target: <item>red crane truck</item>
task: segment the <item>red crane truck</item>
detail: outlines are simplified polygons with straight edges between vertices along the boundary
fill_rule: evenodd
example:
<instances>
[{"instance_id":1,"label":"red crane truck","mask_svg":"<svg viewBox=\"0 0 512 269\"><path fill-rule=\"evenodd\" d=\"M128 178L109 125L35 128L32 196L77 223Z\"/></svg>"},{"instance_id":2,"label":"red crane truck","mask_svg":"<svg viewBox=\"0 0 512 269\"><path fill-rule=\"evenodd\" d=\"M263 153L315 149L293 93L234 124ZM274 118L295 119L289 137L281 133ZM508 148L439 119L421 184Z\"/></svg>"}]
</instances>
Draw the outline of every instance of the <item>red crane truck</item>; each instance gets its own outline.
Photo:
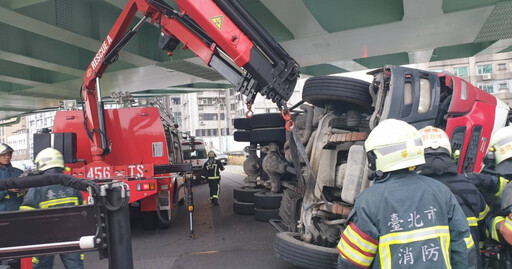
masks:
<instances>
[{"instance_id":1,"label":"red crane truck","mask_svg":"<svg viewBox=\"0 0 512 269\"><path fill-rule=\"evenodd\" d=\"M70 174L76 177L96 180L111 179L127 182L131 190L130 203L139 202L145 228L168 227L176 201L179 181L178 173L184 172L183 159L178 131L173 122L163 120L157 107L134 107L114 109L104 109L100 85L100 80L108 66L117 60L119 52L146 20L157 24L162 32L158 41L160 47L171 55L181 42L184 49L190 49L209 66L215 69L234 85L238 91L247 96L249 108L258 92L279 105L287 101L292 93L299 74L299 66L259 24L255 21L237 0L177 0L180 11L176 10L161 0L129 0L125 7L85 72L84 79L80 92L83 105L81 110L57 111L52 139L43 135L43 142L34 144L55 145L64 153L67 165L71 168ZM138 11L143 17L132 29L127 29Z\"/></svg>"}]
</instances>

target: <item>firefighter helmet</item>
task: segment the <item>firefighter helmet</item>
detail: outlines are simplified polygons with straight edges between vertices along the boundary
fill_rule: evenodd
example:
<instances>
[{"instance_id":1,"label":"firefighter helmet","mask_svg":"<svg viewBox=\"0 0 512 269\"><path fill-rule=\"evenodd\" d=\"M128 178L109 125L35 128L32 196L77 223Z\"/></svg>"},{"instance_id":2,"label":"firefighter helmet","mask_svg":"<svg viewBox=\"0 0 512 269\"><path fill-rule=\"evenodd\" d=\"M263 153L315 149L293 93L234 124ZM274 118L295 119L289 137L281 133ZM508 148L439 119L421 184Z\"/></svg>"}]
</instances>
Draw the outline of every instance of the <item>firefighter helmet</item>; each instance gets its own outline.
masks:
<instances>
[{"instance_id":1,"label":"firefighter helmet","mask_svg":"<svg viewBox=\"0 0 512 269\"><path fill-rule=\"evenodd\" d=\"M512 126L507 126L498 130L492 137L489 151L494 154L495 165L498 165L505 160L512 157Z\"/></svg>"},{"instance_id":2,"label":"firefighter helmet","mask_svg":"<svg viewBox=\"0 0 512 269\"><path fill-rule=\"evenodd\" d=\"M416 128L406 122L394 119L386 119L373 129L365 142L365 149L369 158L370 166L372 170L385 172L394 171L425 163L423 147L419 133Z\"/></svg>"},{"instance_id":3,"label":"firefighter helmet","mask_svg":"<svg viewBox=\"0 0 512 269\"><path fill-rule=\"evenodd\" d=\"M0 155L8 154L13 152L14 150L13 148L8 145L4 143L1 143L0 146Z\"/></svg>"},{"instance_id":4,"label":"firefighter helmet","mask_svg":"<svg viewBox=\"0 0 512 269\"><path fill-rule=\"evenodd\" d=\"M436 150L440 148L447 150L450 156L452 152L450 141L446 133L441 129L431 126L427 126L419 130L419 133L421 137L422 143L425 149L430 148Z\"/></svg>"},{"instance_id":5,"label":"firefighter helmet","mask_svg":"<svg viewBox=\"0 0 512 269\"><path fill-rule=\"evenodd\" d=\"M216 156L215 152L212 150L211 149L208 153L208 158L215 158Z\"/></svg>"},{"instance_id":6,"label":"firefighter helmet","mask_svg":"<svg viewBox=\"0 0 512 269\"><path fill-rule=\"evenodd\" d=\"M51 148L46 148L37 154L36 158L35 158L34 162L38 171L45 171L51 168L65 168L64 163L63 156L58 150Z\"/></svg>"}]
</instances>

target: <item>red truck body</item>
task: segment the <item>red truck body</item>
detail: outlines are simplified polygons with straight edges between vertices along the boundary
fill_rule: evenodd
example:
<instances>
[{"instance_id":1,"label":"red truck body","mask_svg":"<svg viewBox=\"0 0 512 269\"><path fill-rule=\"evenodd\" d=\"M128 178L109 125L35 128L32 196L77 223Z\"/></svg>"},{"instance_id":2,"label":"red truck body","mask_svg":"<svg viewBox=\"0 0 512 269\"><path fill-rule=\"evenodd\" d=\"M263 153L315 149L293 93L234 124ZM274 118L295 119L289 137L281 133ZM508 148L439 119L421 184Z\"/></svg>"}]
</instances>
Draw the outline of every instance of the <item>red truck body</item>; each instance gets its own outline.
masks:
<instances>
[{"instance_id":1,"label":"red truck body","mask_svg":"<svg viewBox=\"0 0 512 269\"><path fill-rule=\"evenodd\" d=\"M155 174L154 165L165 165L170 163L169 152L169 147L160 117L158 108L153 107L109 109L105 110L105 119L113 152L106 156L105 161L93 161L90 149L92 144L83 127L83 116L81 110L56 112L55 123L53 133L62 133L71 132L77 135L77 159L85 161L67 164L71 169L70 174L79 178L124 180L130 187L130 202L141 201L141 211L156 211L156 205L154 196L157 192L162 191L161 195L168 195L173 198L179 183L175 175L169 174ZM174 205L170 203L170 210Z\"/></svg>"}]
</instances>

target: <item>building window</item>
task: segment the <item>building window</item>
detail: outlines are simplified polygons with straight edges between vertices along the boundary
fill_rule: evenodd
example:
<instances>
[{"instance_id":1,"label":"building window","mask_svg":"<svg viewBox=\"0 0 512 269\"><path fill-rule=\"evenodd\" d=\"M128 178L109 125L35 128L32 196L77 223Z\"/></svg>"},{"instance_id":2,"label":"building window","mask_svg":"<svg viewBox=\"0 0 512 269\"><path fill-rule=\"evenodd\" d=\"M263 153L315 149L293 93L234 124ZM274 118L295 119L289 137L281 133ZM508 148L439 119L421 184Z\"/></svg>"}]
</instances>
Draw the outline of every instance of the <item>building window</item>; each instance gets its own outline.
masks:
<instances>
[{"instance_id":1,"label":"building window","mask_svg":"<svg viewBox=\"0 0 512 269\"><path fill-rule=\"evenodd\" d=\"M213 129L213 136L217 136L218 134L218 130L217 129Z\"/></svg>"},{"instance_id":2,"label":"building window","mask_svg":"<svg viewBox=\"0 0 512 269\"><path fill-rule=\"evenodd\" d=\"M468 67L464 66L465 67L454 67L453 70L453 74L460 77L467 77L468 75Z\"/></svg>"},{"instance_id":3,"label":"building window","mask_svg":"<svg viewBox=\"0 0 512 269\"><path fill-rule=\"evenodd\" d=\"M506 82L502 82L498 84L498 89L501 90L508 90L508 83Z\"/></svg>"},{"instance_id":4,"label":"building window","mask_svg":"<svg viewBox=\"0 0 512 269\"><path fill-rule=\"evenodd\" d=\"M497 64L497 70L506 70L506 64L504 63L501 63Z\"/></svg>"},{"instance_id":5,"label":"building window","mask_svg":"<svg viewBox=\"0 0 512 269\"><path fill-rule=\"evenodd\" d=\"M486 64L484 65L477 65L477 74L479 75L488 74L492 74L492 64Z\"/></svg>"},{"instance_id":6,"label":"building window","mask_svg":"<svg viewBox=\"0 0 512 269\"><path fill-rule=\"evenodd\" d=\"M481 89L489 93L493 93L494 92L493 89L493 85L491 84L482 84L478 87Z\"/></svg>"},{"instance_id":7,"label":"building window","mask_svg":"<svg viewBox=\"0 0 512 269\"><path fill-rule=\"evenodd\" d=\"M181 103L181 98L178 97L175 97L171 98L171 100L172 104L176 105L180 105Z\"/></svg>"},{"instance_id":8,"label":"building window","mask_svg":"<svg viewBox=\"0 0 512 269\"><path fill-rule=\"evenodd\" d=\"M207 136L212 136L212 131L211 133L212 130L211 129L207 129Z\"/></svg>"}]
</instances>

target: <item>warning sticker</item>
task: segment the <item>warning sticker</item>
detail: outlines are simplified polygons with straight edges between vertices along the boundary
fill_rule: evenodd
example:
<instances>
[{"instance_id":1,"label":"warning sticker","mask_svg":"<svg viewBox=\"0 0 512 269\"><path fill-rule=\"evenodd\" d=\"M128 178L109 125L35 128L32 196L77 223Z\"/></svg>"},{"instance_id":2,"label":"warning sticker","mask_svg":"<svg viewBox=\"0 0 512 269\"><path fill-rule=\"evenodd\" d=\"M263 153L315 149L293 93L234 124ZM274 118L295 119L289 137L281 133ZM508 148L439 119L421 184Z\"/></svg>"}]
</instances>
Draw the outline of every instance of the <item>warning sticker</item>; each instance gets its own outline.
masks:
<instances>
[{"instance_id":1,"label":"warning sticker","mask_svg":"<svg viewBox=\"0 0 512 269\"><path fill-rule=\"evenodd\" d=\"M222 31L223 17L224 16L220 15L218 16L212 17L211 16L210 21L212 21L215 26L220 30L218 31Z\"/></svg>"}]
</instances>

